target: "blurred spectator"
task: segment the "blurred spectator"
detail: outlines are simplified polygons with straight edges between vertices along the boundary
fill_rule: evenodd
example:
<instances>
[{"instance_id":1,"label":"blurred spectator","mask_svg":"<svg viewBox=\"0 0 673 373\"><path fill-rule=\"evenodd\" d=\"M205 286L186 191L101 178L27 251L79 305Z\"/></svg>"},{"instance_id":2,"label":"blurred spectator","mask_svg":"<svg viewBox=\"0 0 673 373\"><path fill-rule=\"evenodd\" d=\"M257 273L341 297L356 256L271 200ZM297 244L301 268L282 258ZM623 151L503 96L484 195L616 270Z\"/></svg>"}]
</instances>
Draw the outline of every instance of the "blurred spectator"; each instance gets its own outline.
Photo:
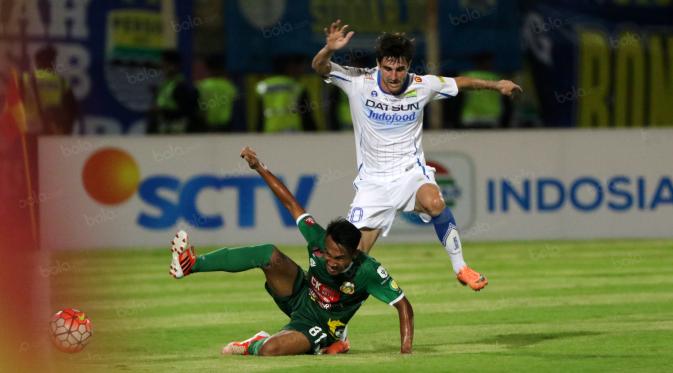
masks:
<instances>
[{"instance_id":1,"label":"blurred spectator","mask_svg":"<svg viewBox=\"0 0 673 373\"><path fill-rule=\"evenodd\" d=\"M298 80L304 71L306 59L302 56L284 56L275 60L274 65L276 69L276 74L261 81L257 84L256 90L262 101L262 113L260 123L258 127L259 131L268 133L302 131L316 131L316 125L311 114L311 109L308 93Z\"/></svg>"},{"instance_id":2,"label":"blurred spectator","mask_svg":"<svg viewBox=\"0 0 673 373\"><path fill-rule=\"evenodd\" d=\"M481 91L467 91L463 92L461 116L461 121L462 127L471 128L482 128L509 127L511 120L511 100L495 91L479 90ZM497 81L503 79L501 75L493 71L493 55L490 53L481 53L473 56L471 60L473 68L461 74L463 76L484 80Z\"/></svg>"},{"instance_id":3,"label":"blurred spectator","mask_svg":"<svg viewBox=\"0 0 673 373\"><path fill-rule=\"evenodd\" d=\"M161 60L161 68L165 78L156 92L152 108L149 115L147 132L151 134L177 134L203 131L198 110L198 93L191 83L181 74L181 57L178 51L168 50L162 53Z\"/></svg>"},{"instance_id":4,"label":"blurred spectator","mask_svg":"<svg viewBox=\"0 0 673 373\"><path fill-rule=\"evenodd\" d=\"M212 55L207 57L205 63L207 70L208 77L201 80L197 83L197 87L199 95L199 107L201 111L205 131L210 132L227 132L231 131L231 122L234 102L238 97L239 92L235 85L229 80L224 68L225 60L223 56L219 55Z\"/></svg>"},{"instance_id":5,"label":"blurred spectator","mask_svg":"<svg viewBox=\"0 0 673 373\"><path fill-rule=\"evenodd\" d=\"M513 123L518 127L541 127L542 123L539 110L540 107L536 88L530 65L530 64L525 61L523 67L516 75L515 81L519 82L524 92L526 93L517 98L513 113Z\"/></svg>"},{"instance_id":6,"label":"blurred spectator","mask_svg":"<svg viewBox=\"0 0 673 373\"><path fill-rule=\"evenodd\" d=\"M340 89L333 85L329 85L327 89L330 103L328 117L328 129L334 131L339 131L352 130L353 126L351 113L347 95ZM350 61L347 60L345 64L347 66L363 68L369 67L374 59L374 57L363 52L356 52L350 55Z\"/></svg>"},{"instance_id":7,"label":"blurred spectator","mask_svg":"<svg viewBox=\"0 0 673 373\"><path fill-rule=\"evenodd\" d=\"M29 132L38 134L53 135L72 134L78 111L77 103L72 90L67 80L58 74L55 68L57 55L57 51L51 44L37 50L34 59L34 68L24 73L22 79L22 87L24 94L24 102Z\"/></svg>"}]
</instances>

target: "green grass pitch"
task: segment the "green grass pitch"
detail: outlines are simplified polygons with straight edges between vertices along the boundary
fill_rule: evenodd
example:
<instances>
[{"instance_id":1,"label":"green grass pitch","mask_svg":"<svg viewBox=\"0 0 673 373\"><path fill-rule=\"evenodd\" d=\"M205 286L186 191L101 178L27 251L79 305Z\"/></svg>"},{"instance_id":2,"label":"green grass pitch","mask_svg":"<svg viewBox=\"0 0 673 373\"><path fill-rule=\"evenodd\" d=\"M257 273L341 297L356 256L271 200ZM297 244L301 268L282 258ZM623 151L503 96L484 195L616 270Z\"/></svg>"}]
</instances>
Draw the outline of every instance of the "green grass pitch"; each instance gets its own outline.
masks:
<instances>
[{"instance_id":1,"label":"green grass pitch","mask_svg":"<svg viewBox=\"0 0 673 373\"><path fill-rule=\"evenodd\" d=\"M120 371L145 372L203 372L222 371L245 372L315 372L444 371L531 371L536 372L611 371L673 371L673 241L619 241L607 241L466 243L464 253L470 265L488 275L490 284L479 294L459 285L451 273L448 257L438 245L375 245L372 253L400 284L415 310L415 334L413 355L400 355L397 310L370 297L349 325L352 349L348 354L336 356L303 356L268 358L245 356L221 357L218 350L229 341L245 339L260 330L276 332L288 321L263 289L264 278L260 269L239 273L202 273L177 281L168 276L169 250L92 251L59 253L51 259L63 269L51 275L52 308L77 307L87 312L94 325L94 338L84 351L71 355L52 352L55 371L97 372ZM279 247L305 269L308 260L304 248ZM213 248L196 250L202 253Z\"/></svg>"}]
</instances>

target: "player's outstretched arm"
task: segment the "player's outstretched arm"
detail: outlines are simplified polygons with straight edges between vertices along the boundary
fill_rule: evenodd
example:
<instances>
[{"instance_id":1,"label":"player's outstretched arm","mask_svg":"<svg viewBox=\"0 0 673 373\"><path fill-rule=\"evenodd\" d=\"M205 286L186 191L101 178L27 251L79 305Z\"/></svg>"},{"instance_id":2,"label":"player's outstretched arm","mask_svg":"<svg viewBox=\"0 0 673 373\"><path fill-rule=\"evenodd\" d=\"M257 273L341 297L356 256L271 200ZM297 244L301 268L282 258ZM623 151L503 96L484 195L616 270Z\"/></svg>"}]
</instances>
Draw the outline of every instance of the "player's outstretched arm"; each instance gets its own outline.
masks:
<instances>
[{"instance_id":1,"label":"player's outstretched arm","mask_svg":"<svg viewBox=\"0 0 673 373\"><path fill-rule=\"evenodd\" d=\"M330 25L329 28L323 28L326 35L326 44L314 57L312 63L312 68L319 74L323 76L329 74L331 70L330 60L334 52L346 46L355 33L353 31L347 32L348 25L341 26L341 20L337 20Z\"/></svg>"},{"instance_id":2,"label":"player's outstretched arm","mask_svg":"<svg viewBox=\"0 0 673 373\"><path fill-rule=\"evenodd\" d=\"M507 80L492 81L459 76L455 78L456 84L459 91L466 89L487 89L497 91L503 95L510 97L517 93L521 93L523 92L520 86L511 81Z\"/></svg>"},{"instance_id":3,"label":"player's outstretched arm","mask_svg":"<svg viewBox=\"0 0 673 373\"><path fill-rule=\"evenodd\" d=\"M293 195L281 181L267 169L257 157L256 151L247 146L241 150L240 156L246 160L251 169L255 170L264 180L276 196L288 210L295 220L305 212L304 208L300 205Z\"/></svg>"},{"instance_id":4,"label":"player's outstretched arm","mask_svg":"<svg viewBox=\"0 0 673 373\"><path fill-rule=\"evenodd\" d=\"M405 296L401 300L394 304L394 306L398 311L400 326L401 348L400 352L404 354L412 352L413 336L414 332L413 315L413 310L411 305Z\"/></svg>"}]
</instances>

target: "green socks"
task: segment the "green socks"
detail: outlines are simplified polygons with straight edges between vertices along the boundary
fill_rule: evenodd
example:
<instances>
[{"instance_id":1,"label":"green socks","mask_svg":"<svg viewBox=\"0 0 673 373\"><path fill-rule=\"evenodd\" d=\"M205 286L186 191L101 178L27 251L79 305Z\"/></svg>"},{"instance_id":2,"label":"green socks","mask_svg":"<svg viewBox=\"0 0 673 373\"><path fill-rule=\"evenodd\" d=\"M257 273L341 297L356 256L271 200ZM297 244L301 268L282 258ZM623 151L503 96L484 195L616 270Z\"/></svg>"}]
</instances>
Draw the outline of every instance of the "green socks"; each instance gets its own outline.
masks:
<instances>
[{"instance_id":1,"label":"green socks","mask_svg":"<svg viewBox=\"0 0 673 373\"><path fill-rule=\"evenodd\" d=\"M255 268L262 268L266 266L270 263L275 246L270 244L251 246L235 248L222 248L197 257L191 272L209 272L214 271L239 272ZM248 354L253 355L258 355L264 343L269 338L262 338L249 344L248 349Z\"/></svg>"},{"instance_id":2,"label":"green socks","mask_svg":"<svg viewBox=\"0 0 673 373\"><path fill-rule=\"evenodd\" d=\"M219 249L204 255L198 256L191 272L207 272L214 271L239 272L254 268L261 268L266 266L270 263L272 254L274 249L274 245L268 244L252 246L234 248L225 248Z\"/></svg>"},{"instance_id":3,"label":"green socks","mask_svg":"<svg viewBox=\"0 0 673 373\"><path fill-rule=\"evenodd\" d=\"M258 355L259 351L262 347L264 343L268 338L269 337L252 342L248 347L248 354L251 355Z\"/></svg>"}]
</instances>

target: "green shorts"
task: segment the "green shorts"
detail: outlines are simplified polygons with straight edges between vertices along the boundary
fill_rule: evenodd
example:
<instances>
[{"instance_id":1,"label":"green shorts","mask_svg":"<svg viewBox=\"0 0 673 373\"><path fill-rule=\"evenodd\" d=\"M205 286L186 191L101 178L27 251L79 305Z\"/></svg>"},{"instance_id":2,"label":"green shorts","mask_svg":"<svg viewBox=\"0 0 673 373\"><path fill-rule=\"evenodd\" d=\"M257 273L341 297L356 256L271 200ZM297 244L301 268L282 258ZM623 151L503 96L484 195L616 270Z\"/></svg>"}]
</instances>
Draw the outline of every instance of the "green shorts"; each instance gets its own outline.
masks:
<instances>
[{"instance_id":1,"label":"green shorts","mask_svg":"<svg viewBox=\"0 0 673 373\"><path fill-rule=\"evenodd\" d=\"M282 330L294 330L300 332L306 336L311 344L312 348L310 352L315 353L337 341L330 333L327 326L317 318L310 317L306 312L312 305L308 293L308 282L305 271L298 267L298 273L293 287L293 291L290 296L282 297L277 297L265 282L265 287L267 291L272 297L279 308L290 318L290 322L283 327Z\"/></svg>"}]
</instances>

